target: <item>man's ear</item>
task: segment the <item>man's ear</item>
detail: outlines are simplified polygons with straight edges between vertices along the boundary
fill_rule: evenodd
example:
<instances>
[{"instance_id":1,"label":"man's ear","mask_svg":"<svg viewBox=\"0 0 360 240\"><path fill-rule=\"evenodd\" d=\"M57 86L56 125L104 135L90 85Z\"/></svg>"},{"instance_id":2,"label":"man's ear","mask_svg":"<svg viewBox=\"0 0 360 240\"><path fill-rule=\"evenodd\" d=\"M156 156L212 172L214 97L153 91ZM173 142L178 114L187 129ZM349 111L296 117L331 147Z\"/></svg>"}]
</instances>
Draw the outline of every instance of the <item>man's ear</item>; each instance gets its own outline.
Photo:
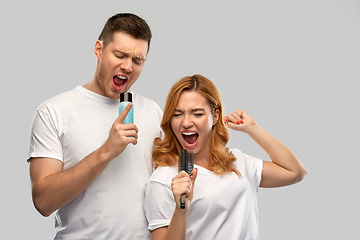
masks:
<instances>
[{"instance_id":1,"label":"man's ear","mask_svg":"<svg viewBox=\"0 0 360 240\"><path fill-rule=\"evenodd\" d=\"M103 42L101 40L97 40L99 41L96 41L94 48L94 52L96 57L97 57L98 60L102 59L101 58L103 47Z\"/></svg>"}]
</instances>

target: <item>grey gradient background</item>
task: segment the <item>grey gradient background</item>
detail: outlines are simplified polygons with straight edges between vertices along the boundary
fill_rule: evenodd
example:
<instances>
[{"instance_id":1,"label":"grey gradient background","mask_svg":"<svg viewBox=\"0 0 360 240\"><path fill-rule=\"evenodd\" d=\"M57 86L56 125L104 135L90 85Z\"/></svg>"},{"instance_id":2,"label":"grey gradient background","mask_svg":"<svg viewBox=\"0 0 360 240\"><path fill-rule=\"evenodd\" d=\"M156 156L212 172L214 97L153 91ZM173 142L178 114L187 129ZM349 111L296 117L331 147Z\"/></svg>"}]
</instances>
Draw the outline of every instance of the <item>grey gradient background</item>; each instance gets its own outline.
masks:
<instances>
[{"instance_id":1,"label":"grey gradient background","mask_svg":"<svg viewBox=\"0 0 360 240\"><path fill-rule=\"evenodd\" d=\"M54 235L54 215L44 219L32 206L27 158L31 123L35 110L40 103L57 94L87 83L93 75L96 61L93 51L94 44L106 20L116 12L133 12L146 19L154 33L148 60L141 76L132 89L157 102L163 108L167 92L173 83L181 77L198 73L210 78L217 86L222 95L227 113L239 108L245 110L265 129L292 149L310 172L303 182L293 186L275 189L260 189L258 195L261 239L293 240L302 239L359 239L358 228L359 204L358 182L359 162L359 116L360 42L360 0L313 0L291 1L286 0L188 1L72 1L2 1L0 2L1 84L1 119L0 216L0 240L52 239ZM230 147L236 147L248 154L268 160L267 154L246 135L231 131Z\"/></svg>"}]
</instances>

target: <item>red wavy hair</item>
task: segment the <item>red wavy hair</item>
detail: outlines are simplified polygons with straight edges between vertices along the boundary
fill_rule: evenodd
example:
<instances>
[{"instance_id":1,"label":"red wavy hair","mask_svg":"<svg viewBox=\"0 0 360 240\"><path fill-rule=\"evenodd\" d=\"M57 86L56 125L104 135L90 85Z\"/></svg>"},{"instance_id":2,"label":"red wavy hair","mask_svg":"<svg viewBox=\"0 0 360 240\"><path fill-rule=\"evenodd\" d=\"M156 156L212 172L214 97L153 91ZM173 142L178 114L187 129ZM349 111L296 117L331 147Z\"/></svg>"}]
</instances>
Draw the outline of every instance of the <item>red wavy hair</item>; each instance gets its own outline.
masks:
<instances>
[{"instance_id":1,"label":"red wavy hair","mask_svg":"<svg viewBox=\"0 0 360 240\"><path fill-rule=\"evenodd\" d=\"M164 110L163 118L161 123L161 127L165 135L164 139L156 138L154 141L155 147L152 152L153 159L156 166L170 166L177 163L179 153L183 150L181 145L172 130L170 122L178 102L180 95L183 91L196 91L205 97L209 102L213 115L217 109L219 111L219 119L213 127L211 136L210 147L210 167L213 172L219 175L222 175L227 172L234 172L241 177L241 174L233 167L233 163L236 161L236 157L231 153L227 146L226 146L229 140L229 134L224 122L222 101L219 92L213 83L208 79L200 75L194 75L192 76L187 76L179 80L171 89L167 97L166 104Z\"/></svg>"}]
</instances>

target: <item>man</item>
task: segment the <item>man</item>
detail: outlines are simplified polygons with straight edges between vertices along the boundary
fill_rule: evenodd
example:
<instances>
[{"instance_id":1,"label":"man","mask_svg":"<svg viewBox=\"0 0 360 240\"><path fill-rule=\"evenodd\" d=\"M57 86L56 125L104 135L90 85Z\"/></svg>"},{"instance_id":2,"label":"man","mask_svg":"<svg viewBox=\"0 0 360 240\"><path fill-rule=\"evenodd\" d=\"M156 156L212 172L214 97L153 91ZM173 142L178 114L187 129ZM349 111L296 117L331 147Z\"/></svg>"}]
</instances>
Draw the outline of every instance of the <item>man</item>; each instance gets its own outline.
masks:
<instances>
[{"instance_id":1,"label":"man","mask_svg":"<svg viewBox=\"0 0 360 240\"><path fill-rule=\"evenodd\" d=\"M150 28L144 20L133 14L117 14L108 20L94 47L97 63L94 77L85 85L61 94L41 104L35 115L33 123L29 159L33 201L36 208L44 217L54 212L55 216L56 239L151 239L143 209L144 186L152 171L151 156L154 138L161 136L160 123L162 116L161 110L156 103L133 92L133 104L128 104L118 117L119 93L128 91L140 75L147 57L151 36ZM134 123L122 124L132 106L134 110Z\"/></svg>"}]
</instances>

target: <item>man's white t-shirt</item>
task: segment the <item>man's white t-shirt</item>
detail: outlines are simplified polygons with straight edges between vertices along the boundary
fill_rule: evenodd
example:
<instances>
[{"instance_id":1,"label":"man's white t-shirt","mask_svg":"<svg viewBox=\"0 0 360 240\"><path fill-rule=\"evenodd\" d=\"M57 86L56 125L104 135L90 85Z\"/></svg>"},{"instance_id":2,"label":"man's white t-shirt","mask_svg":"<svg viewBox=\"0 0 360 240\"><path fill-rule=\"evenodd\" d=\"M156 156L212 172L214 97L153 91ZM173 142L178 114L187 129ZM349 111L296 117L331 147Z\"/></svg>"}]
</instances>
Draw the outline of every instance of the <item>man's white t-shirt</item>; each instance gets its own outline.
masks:
<instances>
[{"instance_id":1,"label":"man's white t-shirt","mask_svg":"<svg viewBox=\"0 0 360 240\"><path fill-rule=\"evenodd\" d=\"M186 233L186 239L203 240L236 240L234 239L248 240L259 239L259 226L257 200L256 193L260 185L263 166L263 161L259 159L243 154L239 149L232 149L233 154L237 159L235 163L236 169L241 173L242 177L232 172L220 176L206 169L197 165L193 166L198 169L198 174L194 186L194 194L187 214ZM168 167L158 167L154 172L148 182L145 189L145 204L144 204L146 216L149 222L148 229L152 230L169 225L176 205L171 188L172 179L177 175L178 171L177 165Z\"/></svg>"},{"instance_id":2,"label":"man's white t-shirt","mask_svg":"<svg viewBox=\"0 0 360 240\"><path fill-rule=\"evenodd\" d=\"M88 188L72 201L54 213L55 217L56 239L150 239L150 234L147 228L147 223L143 209L144 189L146 183L152 172L152 157L153 141L155 137L162 137L160 126L162 115L160 107L154 102L133 92L134 122L138 129L138 145L129 144L123 153L113 160L109 164L97 178L90 184ZM59 95L43 103L37 110L33 122L29 157L44 157L56 159L63 162L63 171L76 165L79 161L104 144L109 135L110 128L118 116L119 100L112 100L108 98L94 93L78 85L75 89Z\"/></svg>"}]
</instances>

